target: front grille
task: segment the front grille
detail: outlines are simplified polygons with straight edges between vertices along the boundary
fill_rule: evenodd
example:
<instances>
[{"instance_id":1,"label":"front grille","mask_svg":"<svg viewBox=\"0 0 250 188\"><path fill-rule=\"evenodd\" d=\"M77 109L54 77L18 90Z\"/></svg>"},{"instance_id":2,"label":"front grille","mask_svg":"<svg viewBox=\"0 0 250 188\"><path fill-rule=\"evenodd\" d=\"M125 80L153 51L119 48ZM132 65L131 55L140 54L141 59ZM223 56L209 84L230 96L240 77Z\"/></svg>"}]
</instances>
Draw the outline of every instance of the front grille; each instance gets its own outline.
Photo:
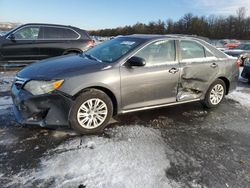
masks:
<instances>
[{"instance_id":1,"label":"front grille","mask_svg":"<svg viewBox=\"0 0 250 188\"><path fill-rule=\"evenodd\" d=\"M27 81L27 79L16 77L15 78L14 83L17 89L21 89Z\"/></svg>"}]
</instances>

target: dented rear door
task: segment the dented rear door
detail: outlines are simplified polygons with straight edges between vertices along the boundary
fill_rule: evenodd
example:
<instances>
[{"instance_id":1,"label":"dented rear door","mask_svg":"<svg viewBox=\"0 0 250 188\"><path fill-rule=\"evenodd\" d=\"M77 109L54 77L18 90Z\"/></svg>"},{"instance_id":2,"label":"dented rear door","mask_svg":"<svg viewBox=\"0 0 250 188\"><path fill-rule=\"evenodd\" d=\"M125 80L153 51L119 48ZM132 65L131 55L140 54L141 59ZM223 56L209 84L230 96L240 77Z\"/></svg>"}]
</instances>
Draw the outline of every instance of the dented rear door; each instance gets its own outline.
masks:
<instances>
[{"instance_id":1,"label":"dented rear door","mask_svg":"<svg viewBox=\"0 0 250 188\"><path fill-rule=\"evenodd\" d=\"M199 99L206 92L208 88L215 79L218 74L220 66L218 59L214 56L212 52L201 44L195 41L187 40L180 40L178 46L179 50L180 64L180 83L178 89L177 97L177 101L181 101Z\"/></svg>"}]
</instances>

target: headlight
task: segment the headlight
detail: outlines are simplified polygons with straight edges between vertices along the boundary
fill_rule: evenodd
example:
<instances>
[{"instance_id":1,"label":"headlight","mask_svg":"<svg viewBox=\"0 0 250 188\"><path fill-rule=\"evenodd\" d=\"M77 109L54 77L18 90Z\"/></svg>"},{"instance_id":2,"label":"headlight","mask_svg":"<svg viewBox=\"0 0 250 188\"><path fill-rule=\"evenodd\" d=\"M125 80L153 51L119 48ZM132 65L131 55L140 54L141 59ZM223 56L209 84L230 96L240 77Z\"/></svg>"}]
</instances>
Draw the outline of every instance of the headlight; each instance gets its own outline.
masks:
<instances>
[{"instance_id":1,"label":"headlight","mask_svg":"<svg viewBox=\"0 0 250 188\"><path fill-rule=\"evenodd\" d=\"M49 93L59 88L62 84L64 80L62 80L42 81L31 80L25 84L24 89L28 91L34 95L39 95Z\"/></svg>"}]
</instances>

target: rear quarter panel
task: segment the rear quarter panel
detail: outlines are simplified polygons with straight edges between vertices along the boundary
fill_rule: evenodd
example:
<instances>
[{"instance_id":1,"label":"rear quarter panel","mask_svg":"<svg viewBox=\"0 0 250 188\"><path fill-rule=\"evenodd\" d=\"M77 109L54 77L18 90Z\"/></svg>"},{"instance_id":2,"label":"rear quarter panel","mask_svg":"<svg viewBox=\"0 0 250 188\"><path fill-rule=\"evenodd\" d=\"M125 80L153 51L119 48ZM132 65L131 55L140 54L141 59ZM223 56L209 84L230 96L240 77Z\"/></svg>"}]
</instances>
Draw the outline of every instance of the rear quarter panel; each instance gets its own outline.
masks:
<instances>
[{"instance_id":1,"label":"rear quarter panel","mask_svg":"<svg viewBox=\"0 0 250 188\"><path fill-rule=\"evenodd\" d=\"M229 88L229 92L233 91L237 87L237 83L239 76L239 69L236 64L237 59L235 58L227 58L226 60L222 60L221 65L222 66L223 66L220 70L218 77L224 77L228 79L230 83Z\"/></svg>"}]
</instances>

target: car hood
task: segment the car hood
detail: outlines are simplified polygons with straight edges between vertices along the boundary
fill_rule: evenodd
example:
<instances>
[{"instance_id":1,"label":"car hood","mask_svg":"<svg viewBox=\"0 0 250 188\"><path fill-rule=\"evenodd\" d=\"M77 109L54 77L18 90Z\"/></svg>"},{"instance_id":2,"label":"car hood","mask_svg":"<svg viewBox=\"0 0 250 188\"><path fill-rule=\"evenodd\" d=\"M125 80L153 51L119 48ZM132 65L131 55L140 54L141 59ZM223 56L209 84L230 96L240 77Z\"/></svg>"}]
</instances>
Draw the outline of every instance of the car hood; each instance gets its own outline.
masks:
<instances>
[{"instance_id":1,"label":"car hood","mask_svg":"<svg viewBox=\"0 0 250 188\"><path fill-rule=\"evenodd\" d=\"M81 55L69 55L67 56L61 56L44 60L34 63L26 67L19 72L18 72L17 76L22 78L35 79L49 79L62 78L67 77L71 75L82 74L99 70L106 65L103 63L88 59L85 56Z\"/></svg>"}]
</instances>

